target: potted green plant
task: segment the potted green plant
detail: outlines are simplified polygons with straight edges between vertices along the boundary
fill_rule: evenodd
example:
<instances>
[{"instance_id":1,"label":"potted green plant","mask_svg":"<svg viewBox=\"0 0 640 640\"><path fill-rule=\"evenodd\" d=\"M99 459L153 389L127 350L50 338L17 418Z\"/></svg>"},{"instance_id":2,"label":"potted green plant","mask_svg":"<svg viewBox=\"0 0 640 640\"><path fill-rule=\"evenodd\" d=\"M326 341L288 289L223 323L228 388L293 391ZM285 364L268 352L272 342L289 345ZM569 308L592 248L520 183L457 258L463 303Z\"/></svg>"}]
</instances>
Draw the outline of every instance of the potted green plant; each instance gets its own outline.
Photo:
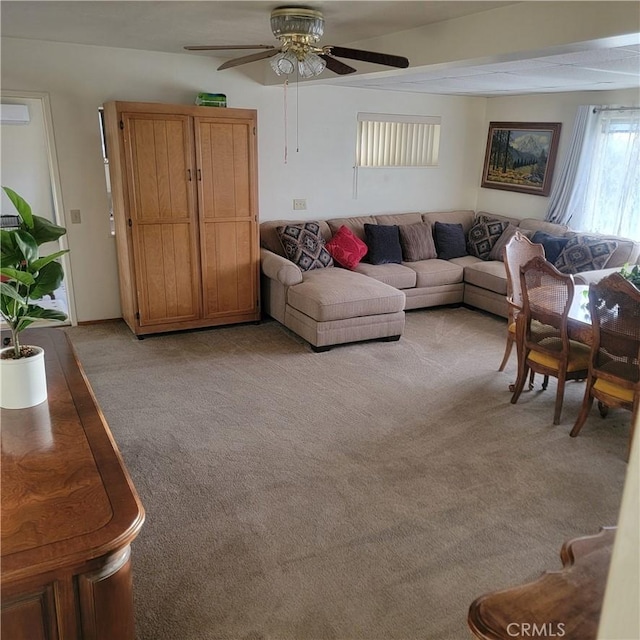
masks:
<instances>
[{"instance_id":1,"label":"potted green plant","mask_svg":"<svg viewBox=\"0 0 640 640\"><path fill-rule=\"evenodd\" d=\"M622 268L620 272L621 275L635 286L635 287L640 289L640 266L636 264L631 268L629 264L625 264Z\"/></svg>"},{"instance_id":2,"label":"potted green plant","mask_svg":"<svg viewBox=\"0 0 640 640\"><path fill-rule=\"evenodd\" d=\"M0 404L3 408L17 409L36 405L46 400L47 394L43 351L40 347L20 344L20 333L29 326L39 320L65 321L67 316L59 311L42 307L36 302L52 294L60 285L63 279L63 269L57 259L69 250L61 250L45 256L40 256L40 246L45 243L56 241L66 233L66 229L32 213L30 205L19 195L9 187L2 187L18 213L19 221L13 228L0 230L1 247L0 284L0 314L11 331L12 346L0 349L0 366L2 370Z\"/></svg>"}]
</instances>

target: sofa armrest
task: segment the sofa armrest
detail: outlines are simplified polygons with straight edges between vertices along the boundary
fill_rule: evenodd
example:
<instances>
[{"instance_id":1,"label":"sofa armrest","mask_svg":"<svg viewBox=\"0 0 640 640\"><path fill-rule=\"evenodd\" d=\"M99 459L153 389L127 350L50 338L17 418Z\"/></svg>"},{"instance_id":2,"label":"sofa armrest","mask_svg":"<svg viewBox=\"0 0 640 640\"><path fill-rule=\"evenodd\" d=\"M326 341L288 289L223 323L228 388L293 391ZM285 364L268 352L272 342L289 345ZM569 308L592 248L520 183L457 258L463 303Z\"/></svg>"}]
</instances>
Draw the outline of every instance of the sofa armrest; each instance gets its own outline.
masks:
<instances>
[{"instance_id":1,"label":"sofa armrest","mask_svg":"<svg viewBox=\"0 0 640 640\"><path fill-rule=\"evenodd\" d=\"M261 247L261 271L269 278L275 280L286 286L290 286L301 283L303 280L302 272L299 267L289 260Z\"/></svg>"}]
</instances>

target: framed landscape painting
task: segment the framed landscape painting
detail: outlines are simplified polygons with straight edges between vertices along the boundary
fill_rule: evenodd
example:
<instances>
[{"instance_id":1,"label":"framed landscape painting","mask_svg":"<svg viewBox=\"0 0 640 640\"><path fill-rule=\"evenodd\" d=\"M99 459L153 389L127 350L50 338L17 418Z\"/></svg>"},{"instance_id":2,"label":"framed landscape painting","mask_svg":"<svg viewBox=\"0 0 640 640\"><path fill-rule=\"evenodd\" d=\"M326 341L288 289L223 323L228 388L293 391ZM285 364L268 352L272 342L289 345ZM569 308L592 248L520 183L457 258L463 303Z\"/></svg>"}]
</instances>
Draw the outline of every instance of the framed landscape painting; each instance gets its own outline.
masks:
<instances>
[{"instance_id":1,"label":"framed landscape painting","mask_svg":"<svg viewBox=\"0 0 640 640\"><path fill-rule=\"evenodd\" d=\"M506 190L545 196L549 195L561 126L561 123L529 123L507 122L490 122L482 178L482 187Z\"/></svg>"}]
</instances>

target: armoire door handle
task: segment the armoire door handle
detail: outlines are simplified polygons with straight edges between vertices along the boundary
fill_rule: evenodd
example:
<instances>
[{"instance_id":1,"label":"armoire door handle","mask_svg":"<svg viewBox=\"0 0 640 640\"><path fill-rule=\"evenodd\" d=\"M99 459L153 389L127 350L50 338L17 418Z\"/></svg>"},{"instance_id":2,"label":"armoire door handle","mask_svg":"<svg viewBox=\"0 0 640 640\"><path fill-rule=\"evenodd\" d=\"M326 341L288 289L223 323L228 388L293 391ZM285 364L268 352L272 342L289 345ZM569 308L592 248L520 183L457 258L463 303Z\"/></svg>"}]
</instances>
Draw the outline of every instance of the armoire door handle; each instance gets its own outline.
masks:
<instances>
[{"instance_id":1,"label":"armoire door handle","mask_svg":"<svg viewBox=\"0 0 640 640\"><path fill-rule=\"evenodd\" d=\"M187 170L188 174L188 181L190 182L192 181L191 170L192 169L189 169Z\"/></svg>"},{"instance_id":2,"label":"armoire door handle","mask_svg":"<svg viewBox=\"0 0 640 640\"><path fill-rule=\"evenodd\" d=\"M202 181L202 178L201 171L199 168L197 171L198 179L198 181Z\"/></svg>"}]
</instances>

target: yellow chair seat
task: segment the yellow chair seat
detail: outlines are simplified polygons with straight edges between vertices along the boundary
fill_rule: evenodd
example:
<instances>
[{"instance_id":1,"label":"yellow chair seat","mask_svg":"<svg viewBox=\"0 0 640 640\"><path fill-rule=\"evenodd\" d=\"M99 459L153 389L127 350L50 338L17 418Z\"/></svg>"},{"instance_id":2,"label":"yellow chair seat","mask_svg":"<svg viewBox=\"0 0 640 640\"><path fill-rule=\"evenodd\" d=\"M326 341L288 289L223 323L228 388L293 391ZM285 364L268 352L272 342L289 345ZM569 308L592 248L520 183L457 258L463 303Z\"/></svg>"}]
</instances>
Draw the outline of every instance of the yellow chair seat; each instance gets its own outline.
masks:
<instances>
[{"instance_id":1,"label":"yellow chair seat","mask_svg":"<svg viewBox=\"0 0 640 640\"><path fill-rule=\"evenodd\" d=\"M543 331L545 326L536 320L532 320L532 330L535 331ZM509 324L508 328L508 332L515 334L516 332L516 322L514 321Z\"/></svg>"},{"instance_id":2,"label":"yellow chair seat","mask_svg":"<svg viewBox=\"0 0 640 640\"><path fill-rule=\"evenodd\" d=\"M585 345L571 341L570 348L569 361L567 371L572 372L588 369L590 357L590 348ZM555 357L535 351L531 351L529 355L528 359L535 363L555 371L559 371L559 359Z\"/></svg>"},{"instance_id":3,"label":"yellow chair seat","mask_svg":"<svg viewBox=\"0 0 640 640\"><path fill-rule=\"evenodd\" d=\"M606 395L611 396L621 401L625 402L632 403L634 394L633 390L627 389L607 380L597 379L593 387L594 391L599 391Z\"/></svg>"}]
</instances>

